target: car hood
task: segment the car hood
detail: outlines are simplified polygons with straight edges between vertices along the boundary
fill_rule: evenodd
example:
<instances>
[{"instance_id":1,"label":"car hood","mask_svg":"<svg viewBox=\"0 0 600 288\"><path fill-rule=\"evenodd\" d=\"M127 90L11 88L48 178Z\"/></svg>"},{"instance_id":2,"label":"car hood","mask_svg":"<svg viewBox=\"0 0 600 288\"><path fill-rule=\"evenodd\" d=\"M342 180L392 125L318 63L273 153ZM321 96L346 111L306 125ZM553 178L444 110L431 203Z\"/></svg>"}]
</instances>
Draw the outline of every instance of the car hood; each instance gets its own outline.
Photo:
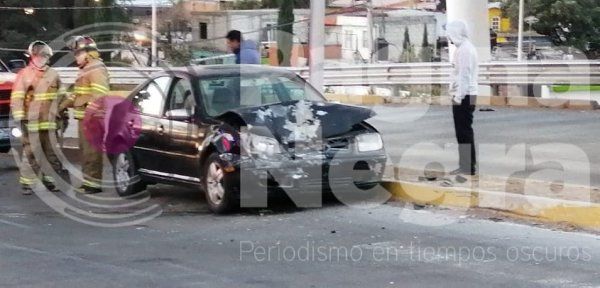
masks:
<instances>
[{"instance_id":1,"label":"car hood","mask_svg":"<svg viewBox=\"0 0 600 288\"><path fill-rule=\"evenodd\" d=\"M266 133L272 135L262 135L265 136L272 136L282 143L304 141L308 142L320 139L324 139L344 134L350 131L357 124L376 115L372 110L366 108L332 103L307 101L292 101L290 102L280 103L256 107L238 109L228 111L238 115L243 119L253 133L261 134Z\"/></svg>"}]
</instances>

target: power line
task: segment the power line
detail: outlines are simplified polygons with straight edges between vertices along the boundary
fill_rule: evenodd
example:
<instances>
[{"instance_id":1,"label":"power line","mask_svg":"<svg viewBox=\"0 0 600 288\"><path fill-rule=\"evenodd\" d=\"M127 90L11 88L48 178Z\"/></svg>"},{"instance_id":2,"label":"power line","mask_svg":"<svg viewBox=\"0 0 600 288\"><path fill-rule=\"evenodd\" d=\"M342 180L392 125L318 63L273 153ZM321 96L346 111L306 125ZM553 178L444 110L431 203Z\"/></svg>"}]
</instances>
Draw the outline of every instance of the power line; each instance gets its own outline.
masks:
<instances>
[{"instance_id":1,"label":"power line","mask_svg":"<svg viewBox=\"0 0 600 288\"><path fill-rule=\"evenodd\" d=\"M27 6L22 7L10 6L0 6L0 10L24 10L28 9L37 10L89 10L106 9L110 9L121 8L125 9L126 8L120 5L111 5L109 6L89 6L91 7L84 6L62 7L25 7Z\"/></svg>"},{"instance_id":2,"label":"power line","mask_svg":"<svg viewBox=\"0 0 600 288\"><path fill-rule=\"evenodd\" d=\"M349 13L356 12L361 10L362 4L353 4L353 5L325 13L325 17L331 16L342 15ZM300 20L296 20L292 22L285 23L272 25L270 29L275 31L279 30L277 28L285 27L290 25L299 24L312 21L310 17L306 17ZM187 44L195 44L220 40L226 39L226 36L219 36L213 38L203 39L196 41L185 42ZM266 29L265 27L257 29L248 31L244 31L243 34L248 34L259 33L265 31ZM236 18L232 20L217 21L217 23L222 22L226 22L235 21L241 18ZM255 16L253 14L249 16L244 16L244 18L251 18ZM270 13L259 14L262 15L270 15ZM307 16L305 15L299 15L302 16Z\"/></svg>"},{"instance_id":3,"label":"power line","mask_svg":"<svg viewBox=\"0 0 600 288\"><path fill-rule=\"evenodd\" d=\"M355 12L360 10L362 5L360 4L355 4L348 7L345 7L328 12L325 13L325 17L329 16L342 15L349 13ZM272 30L279 30L276 28L279 28L291 25L304 23L312 21L309 16L305 18L291 22L273 25L269 28ZM197 41L193 41L185 42L186 45L203 44L207 42L213 42L225 39L227 36L219 36L214 38L202 39ZM263 13L260 13L256 15L249 15L234 19L234 20L247 19L253 18L257 16L262 16L269 15L272 13L267 12ZM25 49L11 48L0 47L0 51L17 52L22 52L26 51ZM263 32L266 28L261 28L249 31L245 31L244 34L250 34ZM7 7L14 10L21 10L26 8L24 7L20 7L16 9L11 8L17 8L15 7ZM54 52L69 52L72 50L54 50ZM231 20L223 20L219 21L215 21L214 23L219 23L228 22ZM78 8L76 7L44 7L47 8ZM118 51L118 49L105 49L105 51ZM108 7L123 7L118 5L114 5L112 6L105 6ZM86 7L89 8L101 8L99 7ZM1 10L6 7L0 7L0 11ZM38 9L37 7L32 9ZM85 7L79 7L82 8L87 8ZM355 10L358 8L359 10Z\"/></svg>"},{"instance_id":4,"label":"power line","mask_svg":"<svg viewBox=\"0 0 600 288\"><path fill-rule=\"evenodd\" d=\"M0 47L0 51L15 52L25 52L28 50L26 49L10 48L6 48ZM124 49L98 49L99 52L111 52L123 50ZM73 52L73 50L53 50L54 53L69 53Z\"/></svg>"}]
</instances>

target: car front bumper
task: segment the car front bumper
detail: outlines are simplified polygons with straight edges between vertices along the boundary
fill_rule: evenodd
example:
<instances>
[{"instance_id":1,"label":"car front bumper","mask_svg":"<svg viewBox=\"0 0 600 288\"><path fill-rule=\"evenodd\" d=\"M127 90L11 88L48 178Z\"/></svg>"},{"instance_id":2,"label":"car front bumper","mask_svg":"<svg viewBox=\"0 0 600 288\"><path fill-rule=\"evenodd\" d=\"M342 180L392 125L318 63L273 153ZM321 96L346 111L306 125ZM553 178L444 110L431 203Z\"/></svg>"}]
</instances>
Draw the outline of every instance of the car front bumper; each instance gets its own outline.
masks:
<instances>
[{"instance_id":1,"label":"car front bumper","mask_svg":"<svg viewBox=\"0 0 600 288\"><path fill-rule=\"evenodd\" d=\"M380 182L383 176L387 158L382 150L372 153L367 153L363 155L347 155L330 159L291 159L279 160L267 159L263 160L257 159L244 159L236 167L239 171L241 187L248 187L244 184L256 184L260 187L267 188L281 188L287 190L302 190L303 192L341 190L356 187L360 188L367 187Z\"/></svg>"}]
</instances>

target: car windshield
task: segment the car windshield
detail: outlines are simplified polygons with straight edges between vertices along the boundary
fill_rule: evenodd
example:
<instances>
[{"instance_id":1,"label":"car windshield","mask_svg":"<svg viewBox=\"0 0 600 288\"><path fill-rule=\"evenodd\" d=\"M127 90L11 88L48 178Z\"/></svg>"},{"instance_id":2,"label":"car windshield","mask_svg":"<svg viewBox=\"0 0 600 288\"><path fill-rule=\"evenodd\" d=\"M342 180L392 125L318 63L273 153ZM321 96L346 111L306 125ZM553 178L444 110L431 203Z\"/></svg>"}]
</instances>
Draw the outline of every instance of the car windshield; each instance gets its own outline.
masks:
<instances>
[{"instance_id":1,"label":"car windshield","mask_svg":"<svg viewBox=\"0 0 600 288\"><path fill-rule=\"evenodd\" d=\"M9 71L6 65L1 61L0 62L0 72L9 72Z\"/></svg>"},{"instance_id":2,"label":"car windshield","mask_svg":"<svg viewBox=\"0 0 600 288\"><path fill-rule=\"evenodd\" d=\"M321 102L326 101L317 91L304 81L295 75L269 74L252 74L248 75L229 75L200 79L200 87L203 99L207 112L211 116L217 116L229 110L248 107L254 107L292 101L297 101L304 100Z\"/></svg>"}]
</instances>

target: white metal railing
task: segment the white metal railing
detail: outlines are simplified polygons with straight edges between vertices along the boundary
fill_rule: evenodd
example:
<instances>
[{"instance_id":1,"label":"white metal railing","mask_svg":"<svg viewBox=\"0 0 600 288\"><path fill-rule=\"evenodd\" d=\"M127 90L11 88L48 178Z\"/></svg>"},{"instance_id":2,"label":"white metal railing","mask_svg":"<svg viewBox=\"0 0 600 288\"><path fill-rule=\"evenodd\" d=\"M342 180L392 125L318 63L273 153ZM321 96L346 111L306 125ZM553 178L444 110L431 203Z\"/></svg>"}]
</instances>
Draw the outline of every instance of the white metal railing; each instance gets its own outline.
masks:
<instances>
[{"instance_id":1,"label":"white metal railing","mask_svg":"<svg viewBox=\"0 0 600 288\"><path fill-rule=\"evenodd\" d=\"M567 84L600 84L600 61L554 61L552 62L529 62L525 63L511 62L498 62L484 63L480 65L480 83L486 85L520 85L531 84L544 85ZM408 64L378 64L354 66L325 67L325 86L373 85L394 85L403 84L407 85L426 84L450 84L452 66L448 63L410 63ZM170 68L148 68L110 67L111 84L124 85L138 85L147 79L154 73L168 70ZM57 68L65 83L72 84L76 78L77 68ZM309 73L308 68L288 68L308 80Z\"/></svg>"},{"instance_id":2,"label":"white metal railing","mask_svg":"<svg viewBox=\"0 0 600 288\"><path fill-rule=\"evenodd\" d=\"M226 59L234 58L236 54L225 54L227 55L211 56L213 57L197 58L190 61L195 65L197 65L218 64L219 62L217 61L223 61Z\"/></svg>"}]
</instances>

